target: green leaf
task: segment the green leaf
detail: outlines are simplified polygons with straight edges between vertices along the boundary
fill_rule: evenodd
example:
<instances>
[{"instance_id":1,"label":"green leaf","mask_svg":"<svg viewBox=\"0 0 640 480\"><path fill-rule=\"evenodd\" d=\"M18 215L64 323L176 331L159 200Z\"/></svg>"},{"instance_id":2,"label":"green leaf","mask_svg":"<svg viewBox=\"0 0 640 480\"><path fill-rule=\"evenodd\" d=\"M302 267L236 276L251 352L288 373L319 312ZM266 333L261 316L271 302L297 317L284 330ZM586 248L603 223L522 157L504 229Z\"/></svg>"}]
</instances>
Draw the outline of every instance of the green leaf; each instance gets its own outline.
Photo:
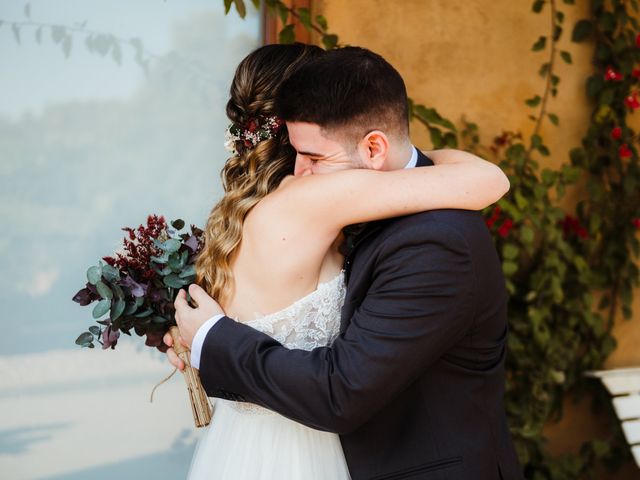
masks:
<instances>
[{"instance_id":1,"label":"green leaf","mask_svg":"<svg viewBox=\"0 0 640 480\"><path fill-rule=\"evenodd\" d=\"M119 270L112 266L108 264L107 264L102 267L102 272L101 272L105 279L110 282L113 282L120 279L120 274Z\"/></svg>"},{"instance_id":2,"label":"green leaf","mask_svg":"<svg viewBox=\"0 0 640 480\"><path fill-rule=\"evenodd\" d=\"M126 305L126 302L122 299L119 299L119 298L114 301L113 306L111 309L110 315L110 319L113 321L117 320L123 313L125 309Z\"/></svg>"},{"instance_id":3,"label":"green leaf","mask_svg":"<svg viewBox=\"0 0 640 480\"><path fill-rule=\"evenodd\" d=\"M296 11L298 12L300 22L304 25L307 30L311 31L312 29L311 17L310 10L307 8L300 8Z\"/></svg>"},{"instance_id":4,"label":"green leaf","mask_svg":"<svg viewBox=\"0 0 640 480\"><path fill-rule=\"evenodd\" d=\"M564 3L568 5L573 5L575 4L575 0L563 0L563 4Z\"/></svg>"},{"instance_id":5,"label":"green leaf","mask_svg":"<svg viewBox=\"0 0 640 480\"><path fill-rule=\"evenodd\" d=\"M224 0L225 14L225 15L229 13L231 6L234 2L233 0Z\"/></svg>"},{"instance_id":6,"label":"green leaf","mask_svg":"<svg viewBox=\"0 0 640 480\"><path fill-rule=\"evenodd\" d=\"M552 113L548 113L548 117L553 124L557 126L558 124L559 126L559 119L557 115Z\"/></svg>"},{"instance_id":7,"label":"green leaf","mask_svg":"<svg viewBox=\"0 0 640 480\"><path fill-rule=\"evenodd\" d=\"M444 142L446 147L453 148L457 148L458 146L458 141L457 137L454 133L450 132L447 132L444 136Z\"/></svg>"},{"instance_id":8,"label":"green leaf","mask_svg":"<svg viewBox=\"0 0 640 480\"><path fill-rule=\"evenodd\" d=\"M294 24L289 24L282 29L279 34L279 43L284 44L290 44L295 42L295 37Z\"/></svg>"},{"instance_id":9,"label":"green leaf","mask_svg":"<svg viewBox=\"0 0 640 480\"><path fill-rule=\"evenodd\" d=\"M94 337L92 333L88 332L83 332L83 333L79 335L75 341L76 344L82 346L87 346L93 342Z\"/></svg>"},{"instance_id":10,"label":"green leaf","mask_svg":"<svg viewBox=\"0 0 640 480\"><path fill-rule=\"evenodd\" d=\"M514 274L518 269L518 265L515 263L511 261L504 261L502 265L505 276L510 276Z\"/></svg>"},{"instance_id":11,"label":"green leaf","mask_svg":"<svg viewBox=\"0 0 640 480\"><path fill-rule=\"evenodd\" d=\"M164 252L161 256L157 257L158 256L151 256L150 259L154 262L159 264L163 264L167 262L169 258L170 254L169 252Z\"/></svg>"},{"instance_id":12,"label":"green leaf","mask_svg":"<svg viewBox=\"0 0 640 480\"><path fill-rule=\"evenodd\" d=\"M132 315L137 309L138 308L136 304L134 303L132 303L126 302L125 311L124 309L123 315Z\"/></svg>"},{"instance_id":13,"label":"green leaf","mask_svg":"<svg viewBox=\"0 0 640 480\"><path fill-rule=\"evenodd\" d=\"M545 2L544 0L535 0L532 6L532 11L535 13L540 13L542 10L544 6Z\"/></svg>"},{"instance_id":14,"label":"green leaf","mask_svg":"<svg viewBox=\"0 0 640 480\"><path fill-rule=\"evenodd\" d=\"M338 36L333 34L326 34L322 36L322 42L326 50L331 50L335 48L336 48L338 41Z\"/></svg>"},{"instance_id":15,"label":"green leaf","mask_svg":"<svg viewBox=\"0 0 640 480\"><path fill-rule=\"evenodd\" d=\"M534 240L534 230L530 227L526 225L523 225L520 230L521 238L523 242L527 244L531 244Z\"/></svg>"},{"instance_id":16,"label":"green leaf","mask_svg":"<svg viewBox=\"0 0 640 480\"><path fill-rule=\"evenodd\" d=\"M456 131L456 129L452 122L448 120L443 118L434 108L428 108L422 105L414 105L413 107L414 115L421 119L427 123L433 125L439 125L452 131Z\"/></svg>"},{"instance_id":17,"label":"green leaf","mask_svg":"<svg viewBox=\"0 0 640 480\"><path fill-rule=\"evenodd\" d=\"M576 24L572 33L572 42L580 42L585 40L589 38L592 32L593 28L592 22L588 20L579 20Z\"/></svg>"},{"instance_id":18,"label":"green leaf","mask_svg":"<svg viewBox=\"0 0 640 480\"><path fill-rule=\"evenodd\" d=\"M89 327L89 330L93 335L98 336L100 335L100 327L96 326L97 325L93 325Z\"/></svg>"},{"instance_id":19,"label":"green leaf","mask_svg":"<svg viewBox=\"0 0 640 480\"><path fill-rule=\"evenodd\" d=\"M153 309L149 308L146 308L146 309L142 311L135 314L134 316L137 318L143 318L147 317L153 313Z\"/></svg>"},{"instance_id":20,"label":"green leaf","mask_svg":"<svg viewBox=\"0 0 640 480\"><path fill-rule=\"evenodd\" d=\"M562 59L568 64L572 64L572 57L570 52L566 51L561 51L560 54Z\"/></svg>"},{"instance_id":21,"label":"green leaf","mask_svg":"<svg viewBox=\"0 0 640 480\"><path fill-rule=\"evenodd\" d=\"M165 318L159 315L154 315L151 317L151 321L156 324L161 324L168 323L168 320Z\"/></svg>"},{"instance_id":22,"label":"green leaf","mask_svg":"<svg viewBox=\"0 0 640 480\"><path fill-rule=\"evenodd\" d=\"M442 148L443 144L443 140L441 130L437 128L435 128L429 127L429 131L432 144L434 149L438 149Z\"/></svg>"},{"instance_id":23,"label":"green leaf","mask_svg":"<svg viewBox=\"0 0 640 480\"><path fill-rule=\"evenodd\" d=\"M97 290L101 297L105 299L109 299L109 300L113 298L113 293L111 289L104 282L100 280L95 285Z\"/></svg>"},{"instance_id":24,"label":"green leaf","mask_svg":"<svg viewBox=\"0 0 640 480\"><path fill-rule=\"evenodd\" d=\"M87 271L87 278L89 282L93 285L94 285L99 281L101 280L102 272L101 273L101 268L97 266L91 266Z\"/></svg>"},{"instance_id":25,"label":"green leaf","mask_svg":"<svg viewBox=\"0 0 640 480\"><path fill-rule=\"evenodd\" d=\"M505 244L503 248L503 258L510 260L516 259L519 253L519 249L516 245L512 244Z\"/></svg>"},{"instance_id":26,"label":"green leaf","mask_svg":"<svg viewBox=\"0 0 640 480\"><path fill-rule=\"evenodd\" d=\"M539 51L544 49L546 45L546 36L540 36L538 40L536 41L532 47L533 52L534 51Z\"/></svg>"},{"instance_id":27,"label":"green leaf","mask_svg":"<svg viewBox=\"0 0 640 480\"><path fill-rule=\"evenodd\" d=\"M194 266L193 264L188 266L178 274L180 278L184 278L190 276L195 275L196 271L195 264Z\"/></svg>"},{"instance_id":28,"label":"green leaf","mask_svg":"<svg viewBox=\"0 0 640 480\"><path fill-rule=\"evenodd\" d=\"M181 255L176 252L172 254L171 254L168 261L168 266L170 270L177 273L178 272L182 269L181 259Z\"/></svg>"},{"instance_id":29,"label":"green leaf","mask_svg":"<svg viewBox=\"0 0 640 480\"><path fill-rule=\"evenodd\" d=\"M163 277L163 282L166 286L174 288L181 288L186 284L185 280L181 278L177 275L173 273L165 277Z\"/></svg>"},{"instance_id":30,"label":"green leaf","mask_svg":"<svg viewBox=\"0 0 640 480\"><path fill-rule=\"evenodd\" d=\"M328 25L327 21L325 17L321 15L317 15L315 18L316 23L318 24L323 31L325 31L328 29Z\"/></svg>"},{"instance_id":31,"label":"green leaf","mask_svg":"<svg viewBox=\"0 0 640 480\"><path fill-rule=\"evenodd\" d=\"M108 312L111 306L111 302L107 299L103 299L98 302L94 308L92 312L92 316L96 319L101 317L103 315Z\"/></svg>"},{"instance_id":32,"label":"green leaf","mask_svg":"<svg viewBox=\"0 0 640 480\"><path fill-rule=\"evenodd\" d=\"M185 226L185 222L181 219L177 219L171 222L171 226L177 230L181 230Z\"/></svg>"},{"instance_id":33,"label":"green leaf","mask_svg":"<svg viewBox=\"0 0 640 480\"><path fill-rule=\"evenodd\" d=\"M541 97L538 95L536 95L536 96L530 99L525 100L525 102L528 106L533 107L535 107L539 105L541 101Z\"/></svg>"},{"instance_id":34,"label":"green leaf","mask_svg":"<svg viewBox=\"0 0 640 480\"><path fill-rule=\"evenodd\" d=\"M279 1L276 5L276 11L283 25L286 25L289 15L289 10L287 6L281 2Z\"/></svg>"}]
</instances>

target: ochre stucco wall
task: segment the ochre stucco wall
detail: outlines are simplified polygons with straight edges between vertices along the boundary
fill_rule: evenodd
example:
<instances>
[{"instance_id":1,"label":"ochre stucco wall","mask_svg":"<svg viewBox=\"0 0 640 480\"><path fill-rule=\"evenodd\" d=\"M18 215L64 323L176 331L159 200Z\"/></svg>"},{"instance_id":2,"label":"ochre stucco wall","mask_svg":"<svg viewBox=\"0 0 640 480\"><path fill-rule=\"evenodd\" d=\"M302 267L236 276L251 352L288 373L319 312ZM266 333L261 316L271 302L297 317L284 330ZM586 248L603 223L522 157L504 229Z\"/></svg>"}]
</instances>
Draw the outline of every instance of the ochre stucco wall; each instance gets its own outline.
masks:
<instances>
[{"instance_id":1,"label":"ochre stucco wall","mask_svg":"<svg viewBox=\"0 0 640 480\"><path fill-rule=\"evenodd\" d=\"M471 2L459 0L406 0L399 2L376 0L314 0L312 4L313 14L322 14L327 18L331 32L339 35L341 43L364 46L381 54L396 67L405 79L410 96L419 103L434 107L444 116L458 123L463 115L480 126L482 142L487 144L504 130L521 131L526 137L533 131L533 122L527 118L532 111L523 101L543 92L544 80L537 73L541 64L547 60L548 50L533 53L530 48L540 35L548 35L550 26L548 9L538 15L532 13L530 0L478 0ZM542 165L555 167L568 161L568 152L579 144L586 129L591 109L584 91L584 83L591 70L592 45L571 43L570 36L575 21L586 16L588 2L577 2L576 7L557 2L566 15L565 32L559 44L559 49L571 51L574 63L569 66L558 58L557 74L561 77L558 96L550 101L548 110L560 116L560 127L555 127L546 121L541 132L552 153L551 157L540 159ZM591 416L587 401L578 404L568 403L562 424L549 426L550 448L559 453L578 449L581 439L593 433L606 435L604 419ZM606 367L640 366L640 295L635 291L634 318L630 321L618 320L614 331L619 347L607 362ZM426 130L415 123L412 127L412 139L419 148L431 149ZM566 200L569 204L584 192L574 192ZM639 118L633 118L636 128L640 127Z\"/></svg>"}]
</instances>

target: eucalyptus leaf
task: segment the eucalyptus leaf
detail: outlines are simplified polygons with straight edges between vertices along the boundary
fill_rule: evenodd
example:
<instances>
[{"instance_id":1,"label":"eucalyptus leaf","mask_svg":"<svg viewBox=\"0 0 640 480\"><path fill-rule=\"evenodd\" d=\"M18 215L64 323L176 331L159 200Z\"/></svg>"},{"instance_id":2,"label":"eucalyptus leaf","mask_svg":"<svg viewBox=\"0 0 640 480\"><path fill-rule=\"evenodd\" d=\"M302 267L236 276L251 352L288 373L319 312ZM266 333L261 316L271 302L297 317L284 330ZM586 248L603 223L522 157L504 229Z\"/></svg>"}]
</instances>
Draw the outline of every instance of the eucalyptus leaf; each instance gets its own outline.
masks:
<instances>
[{"instance_id":1,"label":"eucalyptus leaf","mask_svg":"<svg viewBox=\"0 0 640 480\"><path fill-rule=\"evenodd\" d=\"M101 297L105 299L109 299L109 300L113 298L113 293L111 289L107 286L107 284L100 280L96 284L96 288Z\"/></svg>"},{"instance_id":2,"label":"eucalyptus leaf","mask_svg":"<svg viewBox=\"0 0 640 480\"><path fill-rule=\"evenodd\" d=\"M174 273L171 274L163 278L163 282L166 286L174 288L182 288L186 283L184 280L179 277Z\"/></svg>"},{"instance_id":3,"label":"eucalyptus leaf","mask_svg":"<svg viewBox=\"0 0 640 480\"><path fill-rule=\"evenodd\" d=\"M75 341L76 344L81 346L85 346L91 343L94 339L94 335L90 332L83 332L83 333L79 335Z\"/></svg>"},{"instance_id":4,"label":"eucalyptus leaf","mask_svg":"<svg viewBox=\"0 0 640 480\"><path fill-rule=\"evenodd\" d=\"M92 316L96 319L99 318L105 314L110 310L111 304L110 300L106 299L103 299L98 302L94 308L92 312Z\"/></svg>"},{"instance_id":5,"label":"eucalyptus leaf","mask_svg":"<svg viewBox=\"0 0 640 480\"><path fill-rule=\"evenodd\" d=\"M126 302L122 299L118 298L116 298L113 303L113 307L111 308L110 317L111 320L114 321L120 317L124 311L126 306Z\"/></svg>"},{"instance_id":6,"label":"eucalyptus leaf","mask_svg":"<svg viewBox=\"0 0 640 480\"><path fill-rule=\"evenodd\" d=\"M91 266L87 271L87 278L89 282L90 283L94 285L99 282L102 276L101 268L97 266Z\"/></svg>"}]
</instances>

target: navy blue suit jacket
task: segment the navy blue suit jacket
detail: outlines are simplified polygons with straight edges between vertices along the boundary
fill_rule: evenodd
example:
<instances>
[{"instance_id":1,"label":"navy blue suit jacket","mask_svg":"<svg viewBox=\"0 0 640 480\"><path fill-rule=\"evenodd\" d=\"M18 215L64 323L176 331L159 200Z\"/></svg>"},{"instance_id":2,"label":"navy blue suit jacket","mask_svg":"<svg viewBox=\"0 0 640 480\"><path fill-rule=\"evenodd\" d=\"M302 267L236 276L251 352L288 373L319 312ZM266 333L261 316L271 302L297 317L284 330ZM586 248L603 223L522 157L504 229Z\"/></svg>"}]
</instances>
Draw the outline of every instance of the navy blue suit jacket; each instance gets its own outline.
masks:
<instances>
[{"instance_id":1,"label":"navy blue suit jacket","mask_svg":"<svg viewBox=\"0 0 640 480\"><path fill-rule=\"evenodd\" d=\"M483 218L478 212L462 210L438 210L372 223L359 235L346 261L348 282L340 335L332 346L308 351L287 349L269 336L224 316L208 333L201 352L200 373L203 385L209 396L256 403L313 428L339 433L352 479L407 479L514 480L523 478L507 426L503 403L507 325L506 315L507 297L500 261ZM417 166L433 165L427 157L420 153Z\"/></svg>"}]
</instances>

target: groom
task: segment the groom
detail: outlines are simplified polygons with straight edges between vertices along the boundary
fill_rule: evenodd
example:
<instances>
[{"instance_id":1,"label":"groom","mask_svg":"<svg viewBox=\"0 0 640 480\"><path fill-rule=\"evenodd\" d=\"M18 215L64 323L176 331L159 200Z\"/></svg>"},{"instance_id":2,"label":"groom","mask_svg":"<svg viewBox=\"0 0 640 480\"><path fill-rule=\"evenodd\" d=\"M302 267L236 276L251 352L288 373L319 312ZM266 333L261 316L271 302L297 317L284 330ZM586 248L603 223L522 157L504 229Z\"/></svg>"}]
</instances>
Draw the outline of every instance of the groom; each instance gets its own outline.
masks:
<instances>
[{"instance_id":1,"label":"groom","mask_svg":"<svg viewBox=\"0 0 640 480\"><path fill-rule=\"evenodd\" d=\"M346 258L347 288L340 335L331 346L308 351L287 349L267 335L224 316L217 304L200 288L192 284L189 290L199 306L193 310L186 302L182 291L175 303L183 340L192 347L192 363L199 369L203 385L210 396L259 404L312 428L339 433L352 479L406 479L514 480L523 478L508 429L503 405L507 298L501 266L488 230L478 212L459 210L438 210L371 223L350 239ZM370 154L358 142L372 130L390 132L386 158L372 168L385 170L434 164L415 148L409 150L407 99L404 83L398 72L381 57L365 49L350 47L328 52L301 69L282 85L277 101L281 117L286 121L292 145L297 151L296 174L320 174L343 168L362 168L357 159ZM171 348L167 354L174 365L180 364Z\"/></svg>"}]
</instances>

